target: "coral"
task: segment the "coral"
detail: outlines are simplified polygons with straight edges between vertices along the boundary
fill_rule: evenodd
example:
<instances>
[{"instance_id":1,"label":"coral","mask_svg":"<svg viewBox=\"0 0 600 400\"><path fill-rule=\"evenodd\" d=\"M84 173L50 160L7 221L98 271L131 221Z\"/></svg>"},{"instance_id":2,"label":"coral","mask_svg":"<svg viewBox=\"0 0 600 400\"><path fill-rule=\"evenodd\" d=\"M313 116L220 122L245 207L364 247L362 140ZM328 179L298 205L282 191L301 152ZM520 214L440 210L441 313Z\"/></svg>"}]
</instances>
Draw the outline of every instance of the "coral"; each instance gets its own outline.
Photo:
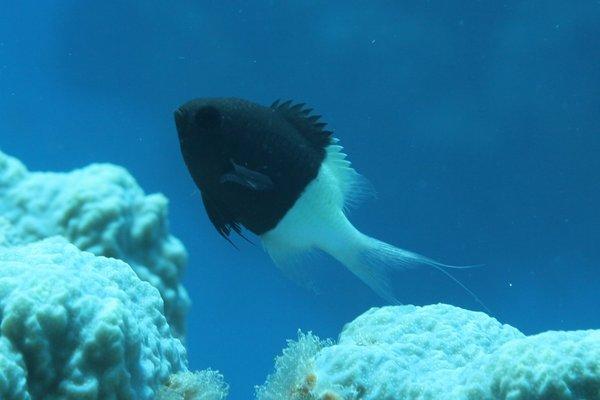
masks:
<instances>
[{"instance_id":1,"label":"coral","mask_svg":"<svg viewBox=\"0 0 600 400\"><path fill-rule=\"evenodd\" d=\"M67 173L29 172L21 162L0 152L0 214L13 225L12 240L22 243L29 243L55 235L61 235L79 248L100 255L121 259L130 265L141 279L149 282L158 289L164 301L165 314L170 325L176 335L183 337L185 316L189 307L189 298L180 281L187 257L185 249L179 241L168 233L167 218L167 199L159 194L146 195L127 171L122 168L108 164L95 164Z\"/></svg>"},{"instance_id":2,"label":"coral","mask_svg":"<svg viewBox=\"0 0 600 400\"><path fill-rule=\"evenodd\" d=\"M163 303L158 291L150 284L139 279L130 267L120 260L97 256L80 250L59 236L45 240L16 246L0 246L0 398L7 400L37 399L54 400L130 399L137 400L154 399L157 391L172 374L187 371L185 350L180 340L173 335L163 314Z\"/></svg>"},{"instance_id":3,"label":"coral","mask_svg":"<svg viewBox=\"0 0 600 400\"><path fill-rule=\"evenodd\" d=\"M187 257L183 245L168 233L166 218L167 200L161 195L146 196L124 169L110 165L94 165L65 174L53 173L30 173L19 161L0 153L0 291L0 400L37 400L102 399L223 400L227 394L227 386L219 372L209 370L191 373L187 369L186 353L181 341L189 299L179 280Z\"/></svg>"},{"instance_id":4,"label":"coral","mask_svg":"<svg viewBox=\"0 0 600 400\"><path fill-rule=\"evenodd\" d=\"M504 325L483 313L469 311L447 305L440 304L423 307L401 306L373 308L345 326L336 344L317 346L321 342L317 337L300 335L298 342L290 342L283 355L277 359L275 371L257 391L258 400L286 398L305 382L306 376L314 375L315 385L297 399L396 400L459 400L493 399L514 400L549 400L600 399L600 331L547 332L528 337L509 325ZM298 348L309 348L310 352L298 351Z\"/></svg>"},{"instance_id":5,"label":"coral","mask_svg":"<svg viewBox=\"0 0 600 400\"><path fill-rule=\"evenodd\" d=\"M197 372L182 372L172 375L167 383L158 393L157 400L223 400L227 397L228 391L228 386L224 381L223 376L216 371L210 369Z\"/></svg>"},{"instance_id":6,"label":"coral","mask_svg":"<svg viewBox=\"0 0 600 400\"><path fill-rule=\"evenodd\" d=\"M317 375L313 372L315 358L322 349L333 344L330 340L321 340L310 332L306 334L299 331L297 341L288 340L288 347L284 349L283 354L275 359L275 367L276 373L269 376L265 385L260 386L255 388L256 392L256 397L260 400L279 400L284 398L291 400L308 400L313 399L312 392L317 382Z\"/></svg>"},{"instance_id":7,"label":"coral","mask_svg":"<svg viewBox=\"0 0 600 400\"><path fill-rule=\"evenodd\" d=\"M22 356L14 349L10 341L0 336L0 398L8 400L30 400L31 398L27 392L26 369Z\"/></svg>"},{"instance_id":8,"label":"coral","mask_svg":"<svg viewBox=\"0 0 600 400\"><path fill-rule=\"evenodd\" d=\"M488 392L496 398L515 400L544 399L560 400L579 399L600 399L600 330L546 332L510 342L500 348L495 357L485 357L469 366L468 371L473 380L464 382L462 393L466 399L473 400L488 396ZM485 392L477 381L486 382Z\"/></svg>"},{"instance_id":9,"label":"coral","mask_svg":"<svg viewBox=\"0 0 600 400\"><path fill-rule=\"evenodd\" d=\"M7 246L11 244L13 240L12 237L13 231L12 233L12 228L10 224L5 218L1 217L0 218L0 246Z\"/></svg>"}]
</instances>

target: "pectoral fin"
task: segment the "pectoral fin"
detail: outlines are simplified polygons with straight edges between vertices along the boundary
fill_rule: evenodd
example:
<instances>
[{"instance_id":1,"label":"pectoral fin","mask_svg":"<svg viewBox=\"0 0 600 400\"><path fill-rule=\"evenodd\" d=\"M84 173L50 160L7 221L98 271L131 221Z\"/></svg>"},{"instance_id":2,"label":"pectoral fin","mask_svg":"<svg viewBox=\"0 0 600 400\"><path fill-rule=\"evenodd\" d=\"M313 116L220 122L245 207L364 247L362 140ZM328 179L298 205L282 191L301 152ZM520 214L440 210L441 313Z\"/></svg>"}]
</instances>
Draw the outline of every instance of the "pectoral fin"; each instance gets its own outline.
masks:
<instances>
[{"instance_id":1,"label":"pectoral fin","mask_svg":"<svg viewBox=\"0 0 600 400\"><path fill-rule=\"evenodd\" d=\"M220 179L220 183L234 183L255 191L268 191L273 189L273 183L271 179L268 175L258 172L237 164L232 159L233 170L222 175Z\"/></svg>"}]
</instances>

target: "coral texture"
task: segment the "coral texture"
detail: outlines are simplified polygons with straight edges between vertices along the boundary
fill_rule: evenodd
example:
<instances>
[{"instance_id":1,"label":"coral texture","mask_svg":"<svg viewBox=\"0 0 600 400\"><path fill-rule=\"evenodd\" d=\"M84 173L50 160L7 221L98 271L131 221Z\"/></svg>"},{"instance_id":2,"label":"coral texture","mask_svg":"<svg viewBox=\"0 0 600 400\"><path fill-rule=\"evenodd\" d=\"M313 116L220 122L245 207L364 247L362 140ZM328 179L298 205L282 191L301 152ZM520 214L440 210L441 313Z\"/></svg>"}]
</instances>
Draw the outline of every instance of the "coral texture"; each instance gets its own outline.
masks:
<instances>
[{"instance_id":1,"label":"coral texture","mask_svg":"<svg viewBox=\"0 0 600 400\"><path fill-rule=\"evenodd\" d=\"M158 289L164 301L167 320L176 335L183 337L185 330L184 320L189 306L189 298L180 281L187 257L185 249L179 240L169 234L167 224L167 199L159 194L145 195L133 178L125 169L109 164L95 164L67 173L29 172L21 162L0 152L0 214L13 225L13 237L22 243L29 243L55 235L60 235L79 248L100 255L121 259L130 265L141 279L149 282Z\"/></svg>"},{"instance_id":2,"label":"coral texture","mask_svg":"<svg viewBox=\"0 0 600 400\"><path fill-rule=\"evenodd\" d=\"M128 265L119 260L96 256L79 250L59 236L25 245L0 247L0 398L7 400L38 399L50 400L57 399L152 399L171 374L187 371L184 347L179 339L174 337L163 314L163 302L157 290L148 283L140 280Z\"/></svg>"},{"instance_id":3,"label":"coral texture","mask_svg":"<svg viewBox=\"0 0 600 400\"><path fill-rule=\"evenodd\" d=\"M158 393L157 400L223 400L227 397L228 391L228 385L224 382L224 378L219 372L209 369L197 372L182 372L172 375L167 383Z\"/></svg>"},{"instance_id":4,"label":"coral texture","mask_svg":"<svg viewBox=\"0 0 600 400\"><path fill-rule=\"evenodd\" d=\"M276 370L257 391L258 400L286 399L357 400L474 400L478 399L499 400L600 400L600 331L547 332L527 337L513 327L501 323L481 312L473 312L447 305L440 304L423 307L401 306L373 308L345 326L337 343L321 347L314 344L321 343L314 335L300 335L298 342L292 342L276 362Z\"/></svg>"},{"instance_id":5,"label":"coral texture","mask_svg":"<svg viewBox=\"0 0 600 400\"><path fill-rule=\"evenodd\" d=\"M189 299L179 280L186 258L185 250L179 241L168 234L166 223L167 200L161 195L146 196L124 169L110 165L94 165L67 174L49 173L29 173L19 161L0 153L0 400L94 400L99 399L223 400L229 391L221 374L211 370L192 372L187 370L186 353L181 341Z\"/></svg>"}]
</instances>

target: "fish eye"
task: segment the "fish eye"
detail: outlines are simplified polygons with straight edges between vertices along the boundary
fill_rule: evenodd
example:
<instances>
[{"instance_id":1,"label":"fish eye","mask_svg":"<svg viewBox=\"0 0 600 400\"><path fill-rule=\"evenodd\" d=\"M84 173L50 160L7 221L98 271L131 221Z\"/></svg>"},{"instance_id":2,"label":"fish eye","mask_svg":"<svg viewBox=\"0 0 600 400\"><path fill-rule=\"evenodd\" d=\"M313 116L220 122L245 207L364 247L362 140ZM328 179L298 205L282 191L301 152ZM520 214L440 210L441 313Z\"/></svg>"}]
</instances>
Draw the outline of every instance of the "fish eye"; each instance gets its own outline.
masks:
<instances>
[{"instance_id":1,"label":"fish eye","mask_svg":"<svg viewBox=\"0 0 600 400\"><path fill-rule=\"evenodd\" d=\"M197 125L202 128L211 129L215 128L220 127L222 120L222 116L220 112L215 107L211 106L206 106L199 109L195 115L195 120Z\"/></svg>"}]
</instances>

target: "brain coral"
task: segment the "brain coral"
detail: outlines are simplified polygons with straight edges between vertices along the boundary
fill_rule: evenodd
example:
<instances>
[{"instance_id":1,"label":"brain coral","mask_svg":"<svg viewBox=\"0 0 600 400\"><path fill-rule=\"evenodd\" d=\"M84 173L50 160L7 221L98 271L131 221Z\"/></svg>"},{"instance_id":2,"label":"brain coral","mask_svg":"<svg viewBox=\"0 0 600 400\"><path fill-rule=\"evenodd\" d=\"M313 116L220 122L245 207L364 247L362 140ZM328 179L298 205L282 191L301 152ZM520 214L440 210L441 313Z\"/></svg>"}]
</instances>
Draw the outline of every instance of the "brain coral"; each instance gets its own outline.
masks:
<instances>
[{"instance_id":1,"label":"brain coral","mask_svg":"<svg viewBox=\"0 0 600 400\"><path fill-rule=\"evenodd\" d=\"M79 248L100 255L121 259L130 265L141 279L149 282L158 289L164 301L165 314L170 325L176 335L183 336L185 316L189 307L189 297L179 281L187 259L185 248L179 241L168 233L167 220L167 199L160 194L146 195L125 169L109 164L95 164L67 173L29 172L19 161L0 152L0 214L13 225L13 237L22 243L28 243L55 235L61 235Z\"/></svg>"},{"instance_id":2,"label":"brain coral","mask_svg":"<svg viewBox=\"0 0 600 400\"><path fill-rule=\"evenodd\" d=\"M473 312L447 305L440 304L423 307L401 306L373 308L345 326L336 345L321 341L312 334L300 335L298 342L291 342L283 355L276 360L276 370L256 392L259 400L289 399L438 400L480 400L549 400L600 399L600 331L547 332L529 337L481 312Z\"/></svg>"},{"instance_id":3,"label":"brain coral","mask_svg":"<svg viewBox=\"0 0 600 400\"><path fill-rule=\"evenodd\" d=\"M100 257L81 251L59 236L38 242L17 246L0 246L0 398L4 400L52 399L152 399L172 374L187 371L184 346L172 333L163 314L163 302L157 290L148 283L140 280L127 264L119 260Z\"/></svg>"}]
</instances>

